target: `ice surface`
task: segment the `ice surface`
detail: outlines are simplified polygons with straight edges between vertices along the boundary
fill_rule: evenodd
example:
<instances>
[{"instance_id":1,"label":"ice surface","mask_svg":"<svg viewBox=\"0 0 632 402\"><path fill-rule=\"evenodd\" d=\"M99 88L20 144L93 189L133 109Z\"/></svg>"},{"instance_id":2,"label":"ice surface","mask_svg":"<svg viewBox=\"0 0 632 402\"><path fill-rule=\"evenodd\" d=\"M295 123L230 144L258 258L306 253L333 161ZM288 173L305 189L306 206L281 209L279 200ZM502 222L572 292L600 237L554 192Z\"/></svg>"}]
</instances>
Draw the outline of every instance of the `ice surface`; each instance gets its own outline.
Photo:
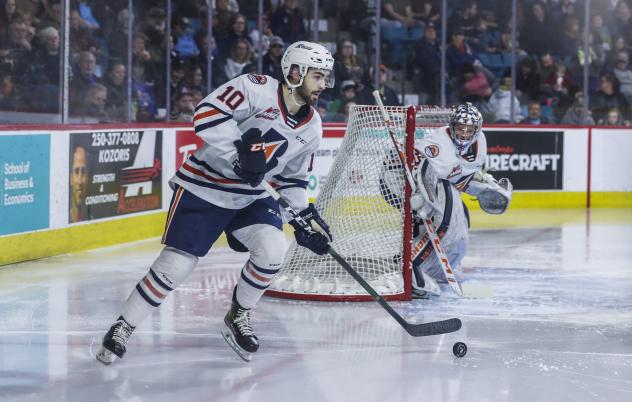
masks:
<instances>
[{"instance_id":1,"label":"ice surface","mask_svg":"<svg viewBox=\"0 0 632 402\"><path fill-rule=\"evenodd\" d=\"M428 321L456 316L463 320L465 328L454 334L425 338L411 338L375 303L314 303L264 298L254 313L254 323L262 345L250 364L244 362L221 340L220 327L230 301L230 293L246 256L220 247L204 258L191 276L132 336L126 357L107 368L93 359L97 346L133 286L143 276L161 248L157 240L0 267L0 400L5 401L302 401L454 401L600 401L615 402L632 401L632 227L629 210L613 212L622 219L596 219L546 220L546 224L473 231L463 275L475 297L458 299L446 291L441 298L393 304L409 320ZM452 344L464 340L468 346L468 356L459 360L452 355Z\"/></svg>"}]
</instances>

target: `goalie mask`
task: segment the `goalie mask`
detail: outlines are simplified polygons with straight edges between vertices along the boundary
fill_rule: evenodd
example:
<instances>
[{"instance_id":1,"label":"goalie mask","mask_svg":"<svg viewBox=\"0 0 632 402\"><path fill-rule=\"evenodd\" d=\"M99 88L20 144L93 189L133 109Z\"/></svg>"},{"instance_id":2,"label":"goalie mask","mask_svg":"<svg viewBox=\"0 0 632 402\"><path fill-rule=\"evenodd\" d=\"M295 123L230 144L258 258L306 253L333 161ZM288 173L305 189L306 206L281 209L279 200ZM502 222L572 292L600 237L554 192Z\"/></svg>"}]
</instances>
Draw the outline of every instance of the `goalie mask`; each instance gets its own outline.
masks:
<instances>
[{"instance_id":1,"label":"goalie mask","mask_svg":"<svg viewBox=\"0 0 632 402\"><path fill-rule=\"evenodd\" d=\"M294 43L287 48L281 60L281 65L284 79L289 88L296 88L301 86L310 68L321 69L325 74L325 86L328 88L333 88L335 81L333 71L334 60L330 52L322 45L315 43L303 41L299 41ZM291 83L290 78L294 74L293 69L297 69L298 75L298 83Z\"/></svg>"},{"instance_id":2,"label":"goalie mask","mask_svg":"<svg viewBox=\"0 0 632 402\"><path fill-rule=\"evenodd\" d=\"M469 147L477 138L481 131L483 120L481 115L477 108L469 102L458 106L454 111L451 116L449 125L450 129L450 134L459 154L465 153Z\"/></svg>"}]
</instances>

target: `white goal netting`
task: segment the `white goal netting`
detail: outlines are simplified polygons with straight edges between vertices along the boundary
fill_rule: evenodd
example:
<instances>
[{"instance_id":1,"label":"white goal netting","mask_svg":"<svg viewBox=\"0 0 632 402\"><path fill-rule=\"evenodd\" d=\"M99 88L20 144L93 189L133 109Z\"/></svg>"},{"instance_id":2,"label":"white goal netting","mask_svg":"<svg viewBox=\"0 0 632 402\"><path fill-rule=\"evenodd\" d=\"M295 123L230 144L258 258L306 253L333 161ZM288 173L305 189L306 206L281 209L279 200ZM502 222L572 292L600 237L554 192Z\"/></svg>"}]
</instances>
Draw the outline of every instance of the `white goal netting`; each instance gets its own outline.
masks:
<instances>
[{"instance_id":1,"label":"white goal netting","mask_svg":"<svg viewBox=\"0 0 632 402\"><path fill-rule=\"evenodd\" d=\"M377 106L353 106L345 136L326 181L317 198L316 207L330 227L334 237L332 246L381 296L405 295L403 267L409 266L409 252L405 252L406 241L410 245L410 212L403 208L407 187L404 174L394 149L393 143ZM271 285L268 294L282 297L329 300L344 299L361 299L368 294L330 255L319 256L292 242L281 270ZM396 136L404 148L406 135L407 107L387 107ZM429 112L417 109L416 116L417 135L423 135L423 127L434 127L447 123L444 113ZM384 177L388 169L389 185L385 186ZM407 148L412 148L413 139L409 140ZM411 136L415 135L415 127L409 131ZM420 118L427 120L425 124L420 124ZM412 149L407 149L406 153L412 156Z\"/></svg>"}]
</instances>

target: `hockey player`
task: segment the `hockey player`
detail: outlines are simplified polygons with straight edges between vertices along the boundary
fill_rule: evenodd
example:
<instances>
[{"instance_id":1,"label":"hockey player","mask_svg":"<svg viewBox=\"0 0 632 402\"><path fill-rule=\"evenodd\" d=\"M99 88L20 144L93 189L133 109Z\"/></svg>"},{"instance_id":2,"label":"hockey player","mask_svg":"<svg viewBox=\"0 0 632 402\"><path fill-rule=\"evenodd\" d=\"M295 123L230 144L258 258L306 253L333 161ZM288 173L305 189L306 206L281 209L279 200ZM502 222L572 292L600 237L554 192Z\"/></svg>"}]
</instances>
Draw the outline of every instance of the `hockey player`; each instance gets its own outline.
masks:
<instances>
[{"instance_id":1,"label":"hockey player","mask_svg":"<svg viewBox=\"0 0 632 402\"><path fill-rule=\"evenodd\" d=\"M417 217L431 216L444 251L453 269L457 269L467 250L469 221L469 215L466 207L461 200L461 192L477 197L481 208L486 212L492 214L503 214L509 206L512 196L513 187L508 179L504 178L497 181L490 174L482 171L487 152L486 138L482 130L482 118L478 110L470 102L458 106L451 115L449 125L437 128L428 132L415 146L416 161L412 173L417 185L417 192L411 196L411 207ZM419 297L440 293L437 283L447 281L421 219L416 218L414 225L414 236L412 252L414 278L413 285L413 295ZM393 179L385 175L381 193L386 196L385 188L392 188ZM392 172L392 168L386 170Z\"/></svg>"},{"instance_id":2,"label":"hockey player","mask_svg":"<svg viewBox=\"0 0 632 402\"><path fill-rule=\"evenodd\" d=\"M297 243L318 254L327 253L331 237L329 229L312 204L308 204L306 190L313 154L318 148L322 135L322 120L312 107L325 89L333 87L333 57L322 45L308 42L296 42L287 48L281 62L285 82L263 75L241 75L219 87L197 105L193 119L196 133L204 140L204 146L189 158L170 181L174 190L162 240L164 248L147 273L136 285L118 318L104 337L96 358L107 365L124 355L128 339L135 328L162 303L167 295L181 284L222 233L226 233L230 247L240 251L250 251L250 256L233 291L231 307L224 319L226 328L221 332L229 345L246 361L258 350L259 342L251 323L251 312L282 265L287 246L282 230L282 219L278 204L259 186L264 179L290 201L304 219L323 231L307 232L292 220Z\"/></svg>"}]
</instances>

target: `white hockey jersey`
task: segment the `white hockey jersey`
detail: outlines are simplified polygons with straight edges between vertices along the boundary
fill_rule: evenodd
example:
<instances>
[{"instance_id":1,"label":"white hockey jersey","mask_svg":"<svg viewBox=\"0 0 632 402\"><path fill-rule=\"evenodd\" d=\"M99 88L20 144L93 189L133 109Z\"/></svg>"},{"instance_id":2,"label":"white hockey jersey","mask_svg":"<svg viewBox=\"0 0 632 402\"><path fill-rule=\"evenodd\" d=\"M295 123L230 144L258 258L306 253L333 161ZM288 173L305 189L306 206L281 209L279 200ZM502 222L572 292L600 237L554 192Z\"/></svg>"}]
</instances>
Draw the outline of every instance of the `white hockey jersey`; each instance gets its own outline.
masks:
<instances>
[{"instance_id":1,"label":"white hockey jersey","mask_svg":"<svg viewBox=\"0 0 632 402\"><path fill-rule=\"evenodd\" d=\"M205 143L195 154L190 156L171 180L197 196L215 205L229 209L241 209L258 199L270 196L261 188L254 188L240 180L233 170L234 163L239 159L234 142L241 139L241 134L252 128L260 129L266 145L265 149L267 165L266 180L289 200L298 211L308 207L306 191L314 153L318 148L322 135L322 123L320 117L311 106L303 106L296 115L289 115L283 99L281 84L275 79L268 76L247 74L239 76L219 87L197 105L194 117L195 132Z\"/></svg>"},{"instance_id":2,"label":"white hockey jersey","mask_svg":"<svg viewBox=\"0 0 632 402\"><path fill-rule=\"evenodd\" d=\"M485 136L483 132L480 133L477 139L469 148L466 154L459 155L450 135L448 126L444 126L433 130L427 133L422 140L415 144L416 150L426 159L422 163L430 163L438 178L448 180L461 192L467 192L468 185L474 174L482 169L487 155L487 145Z\"/></svg>"}]
</instances>

